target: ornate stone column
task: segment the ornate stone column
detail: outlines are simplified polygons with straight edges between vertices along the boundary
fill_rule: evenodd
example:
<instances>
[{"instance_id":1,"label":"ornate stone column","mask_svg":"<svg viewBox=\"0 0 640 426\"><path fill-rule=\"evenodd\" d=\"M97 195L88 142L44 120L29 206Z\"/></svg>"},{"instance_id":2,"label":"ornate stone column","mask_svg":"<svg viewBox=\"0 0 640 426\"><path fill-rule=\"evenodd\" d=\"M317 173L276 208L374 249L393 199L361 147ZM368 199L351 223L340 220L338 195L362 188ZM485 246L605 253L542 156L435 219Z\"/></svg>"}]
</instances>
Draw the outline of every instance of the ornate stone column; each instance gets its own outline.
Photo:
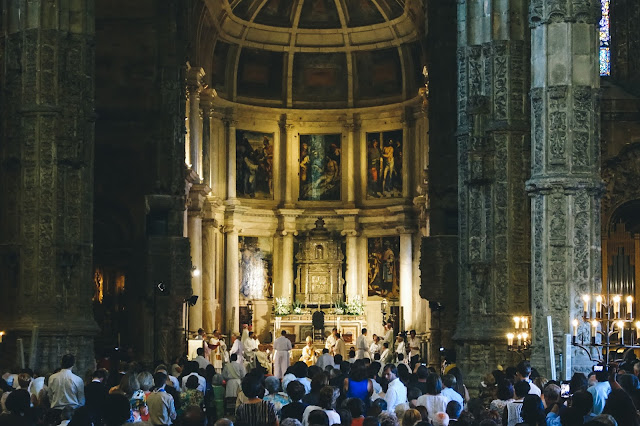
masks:
<instances>
[{"instance_id":1,"label":"ornate stone column","mask_svg":"<svg viewBox=\"0 0 640 426\"><path fill-rule=\"evenodd\" d=\"M399 264L400 294L399 299L400 305L403 309L403 323L401 326L402 329L407 330L413 326L413 299L415 295L413 288L413 266L412 262L413 250L413 244L412 240L413 232L405 228L398 228L397 230L400 235L400 260Z\"/></svg>"},{"instance_id":2,"label":"ornate stone column","mask_svg":"<svg viewBox=\"0 0 640 426\"><path fill-rule=\"evenodd\" d=\"M600 15L600 0L567 1L533 0L530 11L532 59L531 120L532 155L531 178L527 183L527 189L531 197L532 233L532 323L533 330L532 363L549 378L549 356L547 350L547 315L552 316L555 346L560 349L563 334L571 332L571 320L582 315L581 294L599 291L601 287L601 272L600 197L602 186L600 175L599 123L600 117L599 110L598 23ZM586 372L592 366L583 350L574 350L572 356L573 370ZM589 329L582 324L579 331L588 341Z\"/></svg>"},{"instance_id":3,"label":"ornate stone column","mask_svg":"<svg viewBox=\"0 0 640 426\"><path fill-rule=\"evenodd\" d=\"M354 113L353 117L344 124L344 128L347 136L346 141L346 146L342 146L342 152L347 154L346 155L344 167L346 180L346 200L345 198L346 207L355 207L356 173L356 162L355 153L360 151L360 132L361 124L358 115Z\"/></svg>"},{"instance_id":4,"label":"ornate stone column","mask_svg":"<svg viewBox=\"0 0 640 426\"><path fill-rule=\"evenodd\" d=\"M7 0L3 2L2 31L0 35L0 58L3 70L0 76L1 141L0 163L0 296L5 302L0 310L0 322L6 332L1 357L6 365L20 366L16 342L19 337L24 343L24 356L30 368L42 372L51 372L60 365L61 355L73 352L77 358L76 371L82 374L93 366L93 337L97 332L92 310L93 282L93 255L94 97L94 4L91 0L79 2L56 2Z\"/></svg>"},{"instance_id":5,"label":"ornate stone column","mask_svg":"<svg viewBox=\"0 0 640 426\"><path fill-rule=\"evenodd\" d=\"M226 205L225 214L225 224L224 231L226 235L226 295L225 318L225 324L228 332L240 332L239 316L240 296L239 269L239 234L241 230L238 222L247 208L237 205Z\"/></svg>"},{"instance_id":6,"label":"ornate stone column","mask_svg":"<svg viewBox=\"0 0 640 426\"><path fill-rule=\"evenodd\" d=\"M346 284L345 294L348 299L351 299L357 295L362 295L363 301L367 299L363 289L359 288L358 281L358 268L359 262L357 245L359 233L358 220L359 209L337 209L336 213L343 216L343 230L341 234L346 237L346 263L347 267L345 276Z\"/></svg>"},{"instance_id":7,"label":"ornate stone column","mask_svg":"<svg viewBox=\"0 0 640 426\"><path fill-rule=\"evenodd\" d=\"M295 207L295 202L299 196L294 192L298 186L299 178L299 151L298 140L294 136L294 126L287 122L287 117L284 113L279 121L280 135L280 140L283 148L280 151L282 163L286 167L280 167L281 178L283 183L284 197L284 207L288 209Z\"/></svg>"},{"instance_id":8,"label":"ornate stone column","mask_svg":"<svg viewBox=\"0 0 640 426\"><path fill-rule=\"evenodd\" d=\"M282 216L282 222L280 234L282 237L282 246L280 268L280 285L275 287L274 292L276 297L287 297L293 301L294 295L293 291L294 273L293 269L294 257L294 238L297 234L296 218L305 211L301 209L280 209L279 211Z\"/></svg>"},{"instance_id":9,"label":"ornate stone column","mask_svg":"<svg viewBox=\"0 0 640 426\"><path fill-rule=\"evenodd\" d=\"M202 326L207 332L211 332L215 328L216 300L216 279L218 267L216 260L216 243L219 223L212 218L202 219L202 314L203 318L202 322Z\"/></svg>"},{"instance_id":10,"label":"ornate stone column","mask_svg":"<svg viewBox=\"0 0 640 426\"><path fill-rule=\"evenodd\" d=\"M202 171L199 173L202 179L204 184L210 187L212 186L212 167L211 156L212 150L211 143L211 138L213 130L212 121L214 111L213 102L217 95L216 90L209 88L203 90L200 99L200 106L203 113L202 134Z\"/></svg>"},{"instance_id":11,"label":"ornate stone column","mask_svg":"<svg viewBox=\"0 0 640 426\"><path fill-rule=\"evenodd\" d=\"M511 324L513 314L529 314L529 207L526 195L522 190L529 171L529 112L527 106L529 63L526 0L491 2L458 0L458 119L457 123L459 210L459 266L458 270L459 314L454 340L461 344L458 348L458 363L470 382L479 382L483 374L501 364L513 364L504 337Z\"/></svg>"},{"instance_id":12,"label":"ornate stone column","mask_svg":"<svg viewBox=\"0 0 640 426\"><path fill-rule=\"evenodd\" d=\"M202 179L203 175L202 168L202 145L203 116L200 107L200 94L203 88L202 84L202 80L205 74L204 70L199 67L190 67L187 71L187 107L189 111L188 118L188 122L189 130L188 135L189 139L188 144L189 149L188 156L188 162L191 166L191 169Z\"/></svg>"},{"instance_id":13,"label":"ornate stone column","mask_svg":"<svg viewBox=\"0 0 640 426\"><path fill-rule=\"evenodd\" d=\"M203 237L202 227L203 205L206 199L206 194L210 191L207 186L201 184L197 184L192 186L189 192L188 221L188 235L190 242L190 249L192 265L195 269L192 272L191 282L193 295L197 295L199 299L195 305L189 308L189 331L196 331L203 326L203 307L205 300L203 293Z\"/></svg>"},{"instance_id":14,"label":"ornate stone column","mask_svg":"<svg viewBox=\"0 0 640 426\"><path fill-rule=\"evenodd\" d=\"M236 168L236 131L237 121L234 117L233 111L228 111L224 119L226 130L227 169L227 199L236 201L236 175L237 177Z\"/></svg>"}]
</instances>

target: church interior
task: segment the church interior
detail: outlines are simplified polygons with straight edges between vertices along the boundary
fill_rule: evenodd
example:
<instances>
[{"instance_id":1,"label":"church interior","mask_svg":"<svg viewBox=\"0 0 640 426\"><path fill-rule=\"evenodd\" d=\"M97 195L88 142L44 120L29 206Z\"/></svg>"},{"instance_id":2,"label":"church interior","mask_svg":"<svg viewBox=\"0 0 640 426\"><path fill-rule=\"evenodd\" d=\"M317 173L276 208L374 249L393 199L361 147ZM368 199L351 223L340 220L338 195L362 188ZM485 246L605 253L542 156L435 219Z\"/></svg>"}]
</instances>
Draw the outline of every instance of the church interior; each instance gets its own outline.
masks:
<instances>
[{"instance_id":1,"label":"church interior","mask_svg":"<svg viewBox=\"0 0 640 426\"><path fill-rule=\"evenodd\" d=\"M230 334L250 323L262 343L270 343L284 329L297 344L314 335L313 313L325 312L323 334L336 327L354 342L363 328L383 336L385 320L397 331L417 330L425 363L438 369L446 352L472 381L499 365L514 365L524 357L549 377L590 370L595 360L638 345L640 297L640 31L640 4L634 0L143 0L3 1L0 10L0 119L0 366L26 365L42 371L53 371L63 353L75 353L82 369L109 349L130 350L146 361L172 360L184 352L186 337L200 329Z\"/></svg>"}]
</instances>

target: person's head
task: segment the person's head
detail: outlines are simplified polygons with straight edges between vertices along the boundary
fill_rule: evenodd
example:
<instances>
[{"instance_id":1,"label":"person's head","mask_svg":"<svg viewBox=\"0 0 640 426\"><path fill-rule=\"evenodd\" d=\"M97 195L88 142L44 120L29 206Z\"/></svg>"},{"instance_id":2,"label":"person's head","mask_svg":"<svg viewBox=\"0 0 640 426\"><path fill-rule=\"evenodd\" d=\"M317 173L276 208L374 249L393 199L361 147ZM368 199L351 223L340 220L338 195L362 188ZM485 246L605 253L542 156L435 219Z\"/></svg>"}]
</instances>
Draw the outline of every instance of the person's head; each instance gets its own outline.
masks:
<instances>
[{"instance_id":1,"label":"person's head","mask_svg":"<svg viewBox=\"0 0 640 426\"><path fill-rule=\"evenodd\" d=\"M380 413L378 417L379 418L380 426L399 426L398 419L395 414L395 413L385 411L385 412Z\"/></svg>"},{"instance_id":2,"label":"person's head","mask_svg":"<svg viewBox=\"0 0 640 426\"><path fill-rule=\"evenodd\" d=\"M187 389L191 389L192 390L197 389L199 383L198 380L197 376L193 375L189 376L186 382L186 385Z\"/></svg>"},{"instance_id":3,"label":"person's head","mask_svg":"<svg viewBox=\"0 0 640 426\"><path fill-rule=\"evenodd\" d=\"M450 419L455 419L456 421L459 417L462 411L462 406L458 401L452 400L447 403L446 410L446 412Z\"/></svg>"},{"instance_id":4,"label":"person's head","mask_svg":"<svg viewBox=\"0 0 640 426\"><path fill-rule=\"evenodd\" d=\"M302 424L298 419L294 418L287 418L281 421L280 424L280 426L302 426Z\"/></svg>"},{"instance_id":5,"label":"person's head","mask_svg":"<svg viewBox=\"0 0 640 426\"><path fill-rule=\"evenodd\" d=\"M637 417L637 413L632 398L628 393L622 389L613 389L609 395L603 410L601 414L608 414L612 415L619 425L626 425L636 426L640 424Z\"/></svg>"},{"instance_id":6,"label":"person's head","mask_svg":"<svg viewBox=\"0 0 640 426\"><path fill-rule=\"evenodd\" d=\"M351 366L352 364L348 361L344 360L346 361L341 362L340 366L340 370L343 376L349 376L351 371Z\"/></svg>"},{"instance_id":7,"label":"person's head","mask_svg":"<svg viewBox=\"0 0 640 426\"><path fill-rule=\"evenodd\" d=\"M617 380L621 387L631 395L633 395L640 387L640 382L636 376L632 374L622 374L617 377Z\"/></svg>"},{"instance_id":8,"label":"person's head","mask_svg":"<svg viewBox=\"0 0 640 426\"><path fill-rule=\"evenodd\" d=\"M92 380L97 380L101 382L103 382L107 379L108 375L108 373L106 369L101 368L96 370L95 370L92 375Z\"/></svg>"},{"instance_id":9,"label":"person's head","mask_svg":"<svg viewBox=\"0 0 640 426\"><path fill-rule=\"evenodd\" d=\"M306 345L310 347L311 346L313 345L313 338L312 340L311 336L307 336L305 340L306 341Z\"/></svg>"},{"instance_id":10,"label":"person's head","mask_svg":"<svg viewBox=\"0 0 640 426\"><path fill-rule=\"evenodd\" d=\"M203 336L205 333L204 329L203 328L199 328L197 331L197 332L199 336Z\"/></svg>"},{"instance_id":11,"label":"person's head","mask_svg":"<svg viewBox=\"0 0 640 426\"><path fill-rule=\"evenodd\" d=\"M136 377L139 383L140 389L144 391L149 391L153 388L154 384L153 376L148 371L144 371L140 373L136 375ZM194 377L196 376L191 376Z\"/></svg>"},{"instance_id":12,"label":"person's head","mask_svg":"<svg viewBox=\"0 0 640 426\"><path fill-rule=\"evenodd\" d=\"M342 363L343 359L342 355L341 354L338 354L334 355L334 365L338 366Z\"/></svg>"},{"instance_id":13,"label":"person's head","mask_svg":"<svg viewBox=\"0 0 640 426\"><path fill-rule=\"evenodd\" d=\"M153 376L155 388L159 389L161 388L166 384L167 376L166 372L161 371L157 371Z\"/></svg>"},{"instance_id":14,"label":"person's head","mask_svg":"<svg viewBox=\"0 0 640 426\"><path fill-rule=\"evenodd\" d=\"M586 390L588 382L586 377L583 373L577 372L573 374L569 384L570 393L573 394L580 390Z\"/></svg>"},{"instance_id":15,"label":"person's head","mask_svg":"<svg viewBox=\"0 0 640 426\"><path fill-rule=\"evenodd\" d=\"M398 353L397 356L398 361L401 362L404 360L404 354L400 353Z\"/></svg>"},{"instance_id":16,"label":"person's head","mask_svg":"<svg viewBox=\"0 0 640 426\"><path fill-rule=\"evenodd\" d=\"M394 380L398 377L398 373L397 368L394 364L387 364L384 369L383 371L383 375L385 379L389 382L390 382Z\"/></svg>"},{"instance_id":17,"label":"person's head","mask_svg":"<svg viewBox=\"0 0 640 426\"><path fill-rule=\"evenodd\" d=\"M103 419L106 426L119 426L128 420L131 414L131 408L129 400L127 397L121 394L114 393L115 394L108 394L105 400Z\"/></svg>"},{"instance_id":18,"label":"person's head","mask_svg":"<svg viewBox=\"0 0 640 426\"><path fill-rule=\"evenodd\" d=\"M182 421L181 426L196 426L203 425L205 420L205 414L202 408L198 406L193 405L185 408L182 417Z\"/></svg>"},{"instance_id":19,"label":"person's head","mask_svg":"<svg viewBox=\"0 0 640 426\"><path fill-rule=\"evenodd\" d=\"M367 413L367 416L373 416L378 417L381 412L386 411L388 407L387 403L384 399L380 398L378 398L372 402L369 409Z\"/></svg>"},{"instance_id":20,"label":"person's head","mask_svg":"<svg viewBox=\"0 0 640 426\"><path fill-rule=\"evenodd\" d=\"M197 355L200 356L204 356L204 349L202 348L197 348Z\"/></svg>"},{"instance_id":21,"label":"person's head","mask_svg":"<svg viewBox=\"0 0 640 426\"><path fill-rule=\"evenodd\" d=\"M383 344L383 348L388 349L389 347L389 342L384 342Z\"/></svg>"},{"instance_id":22,"label":"person's head","mask_svg":"<svg viewBox=\"0 0 640 426\"><path fill-rule=\"evenodd\" d=\"M286 390L292 402L300 401L304 396L306 392L303 384L296 380L293 380L288 383Z\"/></svg>"},{"instance_id":23,"label":"person's head","mask_svg":"<svg viewBox=\"0 0 640 426\"><path fill-rule=\"evenodd\" d=\"M261 380L257 379L255 375L248 374L242 379L241 386L243 392L247 398L255 398L261 396L262 386Z\"/></svg>"},{"instance_id":24,"label":"person's head","mask_svg":"<svg viewBox=\"0 0 640 426\"><path fill-rule=\"evenodd\" d=\"M407 389L407 398L409 402L416 401L422 394L421 390L419 388L415 387L412 386Z\"/></svg>"},{"instance_id":25,"label":"person's head","mask_svg":"<svg viewBox=\"0 0 640 426\"><path fill-rule=\"evenodd\" d=\"M298 378L303 378L307 377L308 369L308 367L305 362L299 361L295 363L294 364L292 370L293 374Z\"/></svg>"},{"instance_id":26,"label":"person's head","mask_svg":"<svg viewBox=\"0 0 640 426\"><path fill-rule=\"evenodd\" d=\"M444 412L439 412L435 414L435 415L432 422L434 426L448 426L450 421L449 416Z\"/></svg>"},{"instance_id":27,"label":"person's head","mask_svg":"<svg viewBox=\"0 0 640 426\"><path fill-rule=\"evenodd\" d=\"M498 384L497 391L497 398L501 400L508 400L514 398L514 387L511 381L506 379L502 379Z\"/></svg>"},{"instance_id":28,"label":"person's head","mask_svg":"<svg viewBox=\"0 0 640 426\"><path fill-rule=\"evenodd\" d=\"M577 410L580 416L584 417L592 410L593 406L593 397L591 393L585 390L580 390L572 395L571 402L571 406Z\"/></svg>"},{"instance_id":29,"label":"person's head","mask_svg":"<svg viewBox=\"0 0 640 426\"><path fill-rule=\"evenodd\" d=\"M140 385L137 379L135 374L129 372L122 376L120 381L119 388L124 394L130 397L135 391L140 390Z\"/></svg>"},{"instance_id":30,"label":"person's head","mask_svg":"<svg viewBox=\"0 0 640 426\"><path fill-rule=\"evenodd\" d=\"M313 366L309 366L307 370L307 376L305 376L311 380L312 380L314 376L320 373L323 373L323 369L316 365L311 365Z\"/></svg>"},{"instance_id":31,"label":"person's head","mask_svg":"<svg viewBox=\"0 0 640 426\"><path fill-rule=\"evenodd\" d=\"M434 395L439 395L442 390L442 382L439 376L435 373L430 373L427 378L425 387L427 394Z\"/></svg>"},{"instance_id":32,"label":"person's head","mask_svg":"<svg viewBox=\"0 0 640 426\"><path fill-rule=\"evenodd\" d=\"M422 381L426 380L429 374L429 371L427 367L423 365L420 365L417 370L416 373L418 379Z\"/></svg>"},{"instance_id":33,"label":"person's head","mask_svg":"<svg viewBox=\"0 0 640 426\"><path fill-rule=\"evenodd\" d=\"M528 379L531 374L531 366L529 361L524 360L519 363L516 368L516 380L521 380Z\"/></svg>"},{"instance_id":34,"label":"person's head","mask_svg":"<svg viewBox=\"0 0 640 426\"><path fill-rule=\"evenodd\" d=\"M233 426L233 422L230 419L226 418L220 418L222 419L218 419L215 423L214 426Z\"/></svg>"},{"instance_id":35,"label":"person's head","mask_svg":"<svg viewBox=\"0 0 640 426\"><path fill-rule=\"evenodd\" d=\"M456 384L456 379L454 375L452 374L445 374L442 378L442 383L444 387L449 388L455 388Z\"/></svg>"},{"instance_id":36,"label":"person's head","mask_svg":"<svg viewBox=\"0 0 640 426\"><path fill-rule=\"evenodd\" d=\"M320 392L320 390L329 385L329 380L327 374L323 372L317 374L312 378L311 385L311 392L316 393Z\"/></svg>"},{"instance_id":37,"label":"person's head","mask_svg":"<svg viewBox=\"0 0 640 426\"><path fill-rule=\"evenodd\" d=\"M348 353L350 359L351 358L355 358L355 356L356 354L354 349L350 349Z\"/></svg>"},{"instance_id":38,"label":"person's head","mask_svg":"<svg viewBox=\"0 0 640 426\"><path fill-rule=\"evenodd\" d=\"M353 419L356 419L364 415L364 408L365 410L364 404L362 400L358 398L350 398L345 401L346 408L347 407L351 413Z\"/></svg>"},{"instance_id":39,"label":"person's head","mask_svg":"<svg viewBox=\"0 0 640 426\"><path fill-rule=\"evenodd\" d=\"M402 426L413 426L418 422L422 420L421 412L415 409L409 409L404 411L404 413L402 417Z\"/></svg>"},{"instance_id":40,"label":"person's head","mask_svg":"<svg viewBox=\"0 0 640 426\"><path fill-rule=\"evenodd\" d=\"M533 394L525 396L523 403L521 412L521 416L525 423L532 425L538 424L543 425L545 424L545 418L544 407L542 401L539 396Z\"/></svg>"},{"instance_id":41,"label":"person's head","mask_svg":"<svg viewBox=\"0 0 640 426\"><path fill-rule=\"evenodd\" d=\"M380 339L380 337L375 334L373 336L373 340L375 343L379 343Z\"/></svg>"},{"instance_id":42,"label":"person's head","mask_svg":"<svg viewBox=\"0 0 640 426\"><path fill-rule=\"evenodd\" d=\"M529 383L523 380L516 382L514 386L514 391L516 399L521 399L525 397L529 392L531 387Z\"/></svg>"},{"instance_id":43,"label":"person's head","mask_svg":"<svg viewBox=\"0 0 640 426\"><path fill-rule=\"evenodd\" d=\"M337 337L338 331L338 330L335 326L332 330L332 334Z\"/></svg>"},{"instance_id":44,"label":"person's head","mask_svg":"<svg viewBox=\"0 0 640 426\"><path fill-rule=\"evenodd\" d=\"M281 336L286 336L287 333L286 330L282 330L281 332Z\"/></svg>"},{"instance_id":45,"label":"person's head","mask_svg":"<svg viewBox=\"0 0 640 426\"><path fill-rule=\"evenodd\" d=\"M351 422L353 421L353 417L351 415L351 411L345 408L340 408L336 410L336 411L340 417L340 425L343 426L351 426Z\"/></svg>"},{"instance_id":46,"label":"person's head","mask_svg":"<svg viewBox=\"0 0 640 426\"><path fill-rule=\"evenodd\" d=\"M75 362L75 356L72 354L64 354L62 358L61 363L61 367L64 369L70 369L74 366Z\"/></svg>"},{"instance_id":47,"label":"person's head","mask_svg":"<svg viewBox=\"0 0 640 426\"><path fill-rule=\"evenodd\" d=\"M230 361L232 362L236 362L238 358L237 354L235 353L230 355Z\"/></svg>"},{"instance_id":48,"label":"person's head","mask_svg":"<svg viewBox=\"0 0 640 426\"><path fill-rule=\"evenodd\" d=\"M553 404L558 402L560 398L561 390L560 386L553 384L548 384L544 389L543 396L545 403L547 407L551 407Z\"/></svg>"},{"instance_id":49,"label":"person's head","mask_svg":"<svg viewBox=\"0 0 640 426\"><path fill-rule=\"evenodd\" d=\"M362 334L366 336L367 334L367 329L365 328L362 329Z\"/></svg>"},{"instance_id":50,"label":"person's head","mask_svg":"<svg viewBox=\"0 0 640 426\"><path fill-rule=\"evenodd\" d=\"M20 373L18 376L18 380L19 388L22 389L28 389L29 385L30 384L32 379L30 375L27 373Z\"/></svg>"},{"instance_id":51,"label":"person's head","mask_svg":"<svg viewBox=\"0 0 640 426\"><path fill-rule=\"evenodd\" d=\"M281 388L280 379L274 376L270 376L265 378L265 387L269 393L270 394L275 394L279 392Z\"/></svg>"},{"instance_id":52,"label":"person's head","mask_svg":"<svg viewBox=\"0 0 640 426\"><path fill-rule=\"evenodd\" d=\"M335 404L337 399L339 395L339 390L331 386L326 386L321 389L318 399L318 404L321 408L326 409L335 409Z\"/></svg>"},{"instance_id":53,"label":"person's head","mask_svg":"<svg viewBox=\"0 0 640 426\"><path fill-rule=\"evenodd\" d=\"M314 410L309 413L308 420L308 424L315 426L329 426L329 420L328 416L326 412L322 410Z\"/></svg>"},{"instance_id":54,"label":"person's head","mask_svg":"<svg viewBox=\"0 0 640 426\"><path fill-rule=\"evenodd\" d=\"M324 354L328 354L329 353L329 349L327 348L323 348L322 352L323 356Z\"/></svg>"},{"instance_id":55,"label":"person's head","mask_svg":"<svg viewBox=\"0 0 640 426\"><path fill-rule=\"evenodd\" d=\"M9 393L5 402L6 409L12 413L18 415L22 415L28 411L30 406L30 395L28 391L24 389L19 389L13 391Z\"/></svg>"},{"instance_id":56,"label":"person's head","mask_svg":"<svg viewBox=\"0 0 640 426\"><path fill-rule=\"evenodd\" d=\"M410 330L410 337L415 338L416 336L416 331L414 330Z\"/></svg>"}]
</instances>

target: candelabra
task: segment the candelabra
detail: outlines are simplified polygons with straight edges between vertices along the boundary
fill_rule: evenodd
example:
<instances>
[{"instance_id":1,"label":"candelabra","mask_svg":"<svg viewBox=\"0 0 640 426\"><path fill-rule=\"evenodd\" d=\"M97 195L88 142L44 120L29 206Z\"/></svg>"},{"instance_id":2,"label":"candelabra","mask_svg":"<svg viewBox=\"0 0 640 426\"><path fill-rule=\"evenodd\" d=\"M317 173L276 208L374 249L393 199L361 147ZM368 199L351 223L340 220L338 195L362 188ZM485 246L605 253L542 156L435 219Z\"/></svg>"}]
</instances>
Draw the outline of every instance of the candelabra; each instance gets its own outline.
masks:
<instances>
[{"instance_id":1,"label":"candelabra","mask_svg":"<svg viewBox=\"0 0 640 426\"><path fill-rule=\"evenodd\" d=\"M508 347L508 351L517 352L524 355L524 352L529 349L531 345L531 340L530 323L531 325L530 317L526 316L513 316L514 326L514 330L506 334Z\"/></svg>"},{"instance_id":2,"label":"candelabra","mask_svg":"<svg viewBox=\"0 0 640 426\"><path fill-rule=\"evenodd\" d=\"M584 350L588 355L591 361L608 364L611 350L638 348L638 340L640 336L640 321L634 321L634 300L631 295L609 294L604 295L597 294L593 295L583 295L582 299L584 304L582 320L589 325L590 337L585 343L585 333L581 333L578 340L578 329L580 322L577 318L572 321L573 330L572 345ZM592 349L597 349L598 357L594 358ZM635 324L635 333L632 331ZM626 302L623 306L622 300Z\"/></svg>"}]
</instances>

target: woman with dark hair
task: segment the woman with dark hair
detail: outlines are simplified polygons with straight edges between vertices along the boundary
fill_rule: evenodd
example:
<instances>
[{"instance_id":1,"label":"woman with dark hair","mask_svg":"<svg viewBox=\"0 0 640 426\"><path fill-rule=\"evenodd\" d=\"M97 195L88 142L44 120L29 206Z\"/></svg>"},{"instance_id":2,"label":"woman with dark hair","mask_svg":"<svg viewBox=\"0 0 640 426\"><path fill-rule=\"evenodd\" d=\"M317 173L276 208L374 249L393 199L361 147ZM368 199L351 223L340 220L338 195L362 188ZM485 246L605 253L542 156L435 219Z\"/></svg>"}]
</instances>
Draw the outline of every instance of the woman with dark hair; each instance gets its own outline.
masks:
<instances>
[{"instance_id":1,"label":"woman with dark hair","mask_svg":"<svg viewBox=\"0 0 640 426\"><path fill-rule=\"evenodd\" d=\"M570 394L573 394L581 390L586 390L588 386L588 381L586 376L583 373L575 372L572 377L569 384Z\"/></svg>"},{"instance_id":2,"label":"woman with dark hair","mask_svg":"<svg viewBox=\"0 0 640 426\"><path fill-rule=\"evenodd\" d=\"M365 410L368 409L370 398L373 392L373 385L371 381L368 377L366 368L363 363L357 362L353 366L350 377L344 379L343 386L344 394L345 392L347 398L357 398L363 401L365 405Z\"/></svg>"},{"instance_id":3,"label":"woman with dark hair","mask_svg":"<svg viewBox=\"0 0 640 426\"><path fill-rule=\"evenodd\" d=\"M30 406L30 395L28 391L23 389L17 389L9 393L6 399L5 404L7 412L0 415L0 425L5 426L25 426L33 424L33 418Z\"/></svg>"},{"instance_id":4,"label":"woman with dark hair","mask_svg":"<svg viewBox=\"0 0 640 426\"><path fill-rule=\"evenodd\" d=\"M638 414L631 398L623 389L619 388L611 391L608 398L602 413L605 414L609 414L613 416L619 425L632 426L640 426L640 421L638 417Z\"/></svg>"},{"instance_id":5,"label":"woman with dark hair","mask_svg":"<svg viewBox=\"0 0 640 426\"><path fill-rule=\"evenodd\" d=\"M425 390L426 388L426 393L417 399L417 405L426 407L429 416L429 420L433 422L437 413L440 412L446 412L446 406L450 399L445 396L441 395L442 387L442 382L439 376L435 373L431 373L427 376Z\"/></svg>"},{"instance_id":6,"label":"woman with dark hair","mask_svg":"<svg viewBox=\"0 0 640 426\"><path fill-rule=\"evenodd\" d=\"M517 426L545 426L546 424L544 408L541 398L539 396L532 394L528 394L524 399L521 412L520 414L523 420L523 422L517 424Z\"/></svg>"},{"instance_id":7,"label":"woman with dark hair","mask_svg":"<svg viewBox=\"0 0 640 426\"><path fill-rule=\"evenodd\" d=\"M311 391L302 398L302 402L308 405L318 405L318 401L320 392L322 388L329 385L329 381L326 373L322 372L315 375L311 382Z\"/></svg>"},{"instance_id":8,"label":"woman with dark hair","mask_svg":"<svg viewBox=\"0 0 640 426\"><path fill-rule=\"evenodd\" d=\"M327 415L329 419L329 425L340 424L341 420L339 415L335 410L336 401L339 395L339 390L330 386L326 386L321 389L318 404L317 406L308 406L303 413L303 426L308 426L312 423L309 417L312 412L316 410L323 410Z\"/></svg>"},{"instance_id":9,"label":"woman with dark hair","mask_svg":"<svg viewBox=\"0 0 640 426\"><path fill-rule=\"evenodd\" d=\"M264 395L264 388L261 380L253 374L249 374L242 379L241 388L247 400L236 409L236 423L248 426L278 426L278 421L274 404L268 401L265 401L260 398Z\"/></svg>"},{"instance_id":10,"label":"woman with dark hair","mask_svg":"<svg viewBox=\"0 0 640 426\"><path fill-rule=\"evenodd\" d=\"M498 398L490 402L490 410L496 410L499 414L503 412L505 407L508 402L513 401L514 397L514 390L513 385L510 381L506 379L502 379L498 384L496 397Z\"/></svg>"}]
</instances>

